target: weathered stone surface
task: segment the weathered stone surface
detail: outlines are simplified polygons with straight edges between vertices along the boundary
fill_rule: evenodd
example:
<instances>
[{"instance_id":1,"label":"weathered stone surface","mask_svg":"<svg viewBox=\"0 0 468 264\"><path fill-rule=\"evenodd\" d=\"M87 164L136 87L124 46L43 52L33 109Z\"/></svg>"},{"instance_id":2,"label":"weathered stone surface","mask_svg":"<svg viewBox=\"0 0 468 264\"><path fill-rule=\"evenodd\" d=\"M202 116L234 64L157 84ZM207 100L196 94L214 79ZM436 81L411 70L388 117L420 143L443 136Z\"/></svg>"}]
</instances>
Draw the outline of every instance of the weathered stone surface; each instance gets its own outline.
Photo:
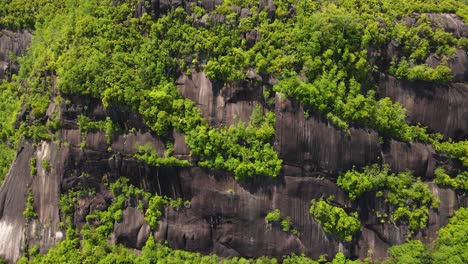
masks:
<instances>
[{"instance_id":1,"label":"weathered stone surface","mask_svg":"<svg viewBox=\"0 0 468 264\"><path fill-rule=\"evenodd\" d=\"M225 257L233 256L256 257L265 255L279 257L293 253L302 253L315 258L324 253L331 257L340 251L351 257L383 259L389 246L405 242L408 227L381 222L371 210L385 211L389 209L383 200L370 196L351 203L346 195L334 182L338 175L353 166L360 167L376 163L388 163L393 171L411 170L425 181L433 179L433 169L442 162L431 147L425 144L390 141L380 145L377 132L370 129L351 127L349 135L333 126L319 114L312 112L308 118L304 118L303 107L298 102L276 96L274 106L267 104L262 92L276 83L274 78L262 76L250 69L246 81L226 83L213 82L202 72L193 72L191 76L181 75L176 81L181 94L195 102L210 125L219 127L248 121L255 106L276 112L276 132L275 147L283 161L282 173L276 178L256 178L236 182L230 173L209 171L198 167L186 168L155 168L133 158L139 145L150 144L161 157L166 149L163 139L149 133L141 116L124 107L105 108L99 100L76 96L68 96L69 103L51 103L47 112L49 116L58 110L62 119L61 146L53 142L43 142L35 147L26 143L22 145L4 183L0 188L0 255L11 261L17 261L25 245L38 244L42 253L63 238L63 231L59 227L60 218L58 204L60 194L79 186L95 190L97 194L78 200L73 223L78 227L83 226L87 214L107 208L113 199L112 194L102 183L103 178L112 181L121 176L129 177L131 184L150 192L191 201L190 205L179 209L167 208L153 235L159 240L167 240L171 247L205 253L215 253ZM429 130L460 140L468 138L468 76L466 51L459 49L448 62L454 73L454 81L448 84L403 81L384 75L379 79L379 97L388 96L408 109L408 121L429 126ZM361 233L350 243L342 243L335 237L326 234L309 212L310 199L333 196L336 204L352 211L358 211L363 225ZM468 204L468 199L450 189L440 188L429 182L431 190L441 201L439 210L430 212L428 228L415 235L429 244L435 239L437 230L444 225L457 208ZM114 225L114 242L140 249L152 231L132 202L128 202L121 222ZM83 114L96 121L109 118L124 128L137 127L139 132L113 135L109 143L104 131L94 131L82 136L76 123L76 118ZM22 55L30 37L29 33L6 33L0 39L0 66L4 65L9 50ZM454 15L427 14L432 22L443 27L458 37L467 35L466 26ZM293 227L300 232L299 237L281 230L279 225L265 223L265 215L275 209L280 209L283 217L290 216ZM139 5L136 15L141 16L145 12L154 12L159 15L173 7L186 5L191 1L167 0L153 0L150 11ZM173 132L167 137L174 140L174 156L190 160L190 151L185 142L183 133ZM28 222L22 214L29 190L34 198L34 208L38 215L37 219ZM276 8L272 0L262 0L260 10L267 9L269 17L274 18ZM224 16L212 16L208 22L206 16L196 23L223 23ZM244 36L251 45L261 37L257 32L248 32ZM37 177L29 176L31 158L37 158ZM222 1L214 0L203 0L202 5L210 11ZM390 43L386 56L399 54L396 43ZM430 65L437 65L441 59L432 54L426 62ZM250 16L250 10L239 9L239 15ZM50 170L45 170L44 161L50 161ZM0 78L4 77L5 69L0 67ZM15 71L15 65L9 65L8 71ZM415 19L406 19L408 24L414 23Z\"/></svg>"},{"instance_id":2,"label":"weathered stone surface","mask_svg":"<svg viewBox=\"0 0 468 264\"><path fill-rule=\"evenodd\" d=\"M22 56L25 52L31 41L31 35L28 31L22 32L14 32L7 30L1 30L0 33L0 79L3 79L17 73L19 68L17 67L19 66L17 62L13 57L18 57Z\"/></svg>"},{"instance_id":3,"label":"weathered stone surface","mask_svg":"<svg viewBox=\"0 0 468 264\"><path fill-rule=\"evenodd\" d=\"M344 132L337 129L330 124L323 118L315 114L306 119L301 105L295 101L291 100L283 99L277 96L276 107L276 143L279 154L285 164L298 166L302 168L304 175L310 175L315 172L332 174L349 169L354 165L359 167L367 164L378 163L380 159L380 147L377 133L360 129L351 128L350 135L346 135Z\"/></svg>"},{"instance_id":4,"label":"weathered stone surface","mask_svg":"<svg viewBox=\"0 0 468 264\"><path fill-rule=\"evenodd\" d=\"M468 37L468 26L464 23L460 17L454 14L427 13L426 15L433 24L444 29L445 31L450 32L456 37L458 38L463 37Z\"/></svg>"},{"instance_id":5,"label":"weathered stone surface","mask_svg":"<svg viewBox=\"0 0 468 264\"><path fill-rule=\"evenodd\" d=\"M254 183L238 183L232 177L225 175L214 175L198 168L182 170L180 174L182 191L186 199L191 199L190 208L179 209L179 211L167 210L162 225L164 231L160 231L157 237L168 241L169 245L177 248L208 253L215 252L224 256L231 256L238 255L252 257L267 255L281 257L286 252L305 253L318 258L318 252L333 254L338 250L339 244L337 240L324 234L322 230L308 212L310 199L324 196L335 195L337 201L346 204L345 194L329 181L312 178L287 177L278 180L260 179ZM301 234L297 237L288 232L282 231L278 225L268 225L265 221L266 214L276 208L280 209L284 217L290 216L294 227L298 229Z\"/></svg>"},{"instance_id":6,"label":"weathered stone surface","mask_svg":"<svg viewBox=\"0 0 468 264\"><path fill-rule=\"evenodd\" d=\"M383 211L388 210L389 205L384 202L382 198L368 197L364 197L358 206L361 222L363 227L360 239L356 246L356 252L358 256L368 256L374 259L381 259L387 255L386 251L392 245L405 243L408 232L408 227L386 222L382 223L369 209L372 208ZM428 184L431 191L440 201L439 207L435 210L430 209L429 219L428 224L426 229L416 232L413 236L414 239L418 239L426 243L432 243L437 237L437 232L440 228L448 223L448 218L453 215L456 208L465 207L468 203L467 197L457 195L453 190L439 187L430 181Z\"/></svg>"},{"instance_id":7,"label":"weathered stone surface","mask_svg":"<svg viewBox=\"0 0 468 264\"><path fill-rule=\"evenodd\" d=\"M451 82L458 82L462 83L468 81L468 55L466 51L459 48L455 50L455 54L449 58L447 62L447 66L452 69L452 78ZM432 67L436 67L442 63L443 57L439 55L435 54L431 54L426 60L426 64Z\"/></svg>"},{"instance_id":8,"label":"weathered stone surface","mask_svg":"<svg viewBox=\"0 0 468 264\"><path fill-rule=\"evenodd\" d=\"M115 242L123 244L128 247L140 249L144 246L150 234L150 230L149 225L145 222L143 213L137 209L132 207L127 207L123 212L122 221L118 223L114 227L114 234Z\"/></svg>"},{"instance_id":9,"label":"weathered stone surface","mask_svg":"<svg viewBox=\"0 0 468 264\"><path fill-rule=\"evenodd\" d=\"M34 201L34 207L38 215L38 219L33 222L37 229L32 231L30 246L39 245L40 252L45 252L56 243L64 238L64 232L58 227L61 220L59 214L59 203L61 191L60 186L63 177L64 167L64 160L69 154L69 148L62 148L51 142L42 142L37 148L36 152L37 174L33 179L32 184L32 190ZM43 166L46 162L50 165L47 167Z\"/></svg>"},{"instance_id":10,"label":"weathered stone surface","mask_svg":"<svg viewBox=\"0 0 468 264\"><path fill-rule=\"evenodd\" d=\"M216 102L219 91L206 76L204 72L199 73L195 72L190 75L191 76L182 75L177 79L176 83L179 89L181 94L186 98L190 99L195 102L200 109L203 116L210 123L214 123L213 117L218 110Z\"/></svg>"},{"instance_id":11,"label":"weathered stone surface","mask_svg":"<svg viewBox=\"0 0 468 264\"><path fill-rule=\"evenodd\" d=\"M456 140L462 140L468 138L468 85L465 83L453 83L444 85L424 82L411 82L397 79L391 76L386 75L381 78L380 83L379 92L382 97L390 97L393 101L398 102L404 106L407 110L408 118L411 123L420 123L427 126L434 131Z\"/></svg>"},{"instance_id":12,"label":"weathered stone surface","mask_svg":"<svg viewBox=\"0 0 468 264\"><path fill-rule=\"evenodd\" d=\"M216 6L222 4L222 0L202 0L201 2L203 7L207 12L211 12L211 11L215 10Z\"/></svg>"},{"instance_id":13,"label":"weathered stone surface","mask_svg":"<svg viewBox=\"0 0 468 264\"><path fill-rule=\"evenodd\" d=\"M389 144L388 150L384 151L383 160L384 163L388 164L393 171L400 171L409 170L413 172L413 175L431 179L436 166L435 153L432 147L430 146L419 143L411 143L399 142L392 140Z\"/></svg>"},{"instance_id":14,"label":"weathered stone surface","mask_svg":"<svg viewBox=\"0 0 468 264\"><path fill-rule=\"evenodd\" d=\"M275 17L276 7L273 0L260 0L259 11L264 10L262 9L266 8L268 12L268 17L271 19Z\"/></svg>"},{"instance_id":15,"label":"weathered stone surface","mask_svg":"<svg viewBox=\"0 0 468 264\"><path fill-rule=\"evenodd\" d=\"M115 137L111 145L112 151L121 153L130 154L134 154L138 151L138 147L142 146L149 145L156 151L159 156L163 156L165 151L165 147L163 141L147 132L145 133L132 133L123 135L119 135Z\"/></svg>"}]
</instances>

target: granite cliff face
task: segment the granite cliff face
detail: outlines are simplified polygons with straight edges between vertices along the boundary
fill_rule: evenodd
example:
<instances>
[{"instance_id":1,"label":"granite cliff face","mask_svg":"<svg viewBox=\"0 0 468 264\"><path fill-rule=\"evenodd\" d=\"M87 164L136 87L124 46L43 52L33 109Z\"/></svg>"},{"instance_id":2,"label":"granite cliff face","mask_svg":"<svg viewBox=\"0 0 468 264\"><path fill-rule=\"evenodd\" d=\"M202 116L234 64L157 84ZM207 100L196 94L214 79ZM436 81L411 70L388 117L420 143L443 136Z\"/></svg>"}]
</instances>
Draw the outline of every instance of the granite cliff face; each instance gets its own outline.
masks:
<instances>
[{"instance_id":1,"label":"granite cliff face","mask_svg":"<svg viewBox=\"0 0 468 264\"><path fill-rule=\"evenodd\" d=\"M362 258L369 256L378 259L385 258L387 247L405 242L408 229L403 226L382 223L370 212L374 209L384 209L387 205L382 200L370 198L352 202L335 183L337 176L354 165L358 168L375 163L388 163L393 171L411 170L426 182L433 180L435 165L443 163L454 167L459 166L457 162L435 152L432 146L419 143L406 143L393 140L387 144L380 144L377 132L368 129L351 128L349 136L337 129L317 112L305 119L301 103L276 95L274 107L264 100L262 89L270 88L273 81L255 75L246 82L226 83L212 82L204 72L195 72L190 76L182 75L176 80L180 93L195 102L210 125L221 126L248 120L255 106L268 108L276 113L276 136L275 147L283 162L282 172L276 179L258 177L238 182L229 173L196 167L186 168L158 168L149 166L133 158L137 145L152 144L160 155L165 151L164 141L148 131L140 115L117 107L107 109L98 101L81 97L63 96L69 103L52 98L47 114L60 114L62 126L59 141L34 144L23 142L0 190L0 255L13 262L19 258L27 245L39 245L40 251L45 252L64 237L58 203L61 194L79 184L96 190L96 194L79 200L73 221L76 226L82 226L88 213L108 207L113 194L102 184L103 176L110 180L126 175L134 185L149 191L190 201L189 205L179 209L167 208L156 232L152 233L141 212L129 202L121 222L115 225L112 241L140 249L150 235L165 241L173 248L230 256L256 257L265 255L279 257L292 253L303 253L314 258L324 254L332 256L337 252L343 252L348 256ZM379 85L379 95L400 103L407 109L410 122L427 125L431 130L457 140L468 139L468 82L467 53L459 49L449 64L455 74L454 81L448 84L402 81L382 73ZM349 243L344 243L325 233L309 212L310 199L334 195L336 203L354 208L359 212L363 228L358 238ZM441 201L438 210L430 212L428 227L415 235L427 243L435 239L437 230L444 225L458 207L468 205L468 199L452 190L429 183L431 190ZM109 117L115 122L141 128L139 132L114 135L109 148L104 132L89 133L83 138L76 123L79 113L98 119ZM8 78L8 73L17 72L17 65L9 62L7 55L10 51L21 56L29 42L30 34L4 31L0 41L0 78ZM299 237L283 231L279 226L265 224L266 214L276 208L291 218L293 226L300 232ZM468 32L467 26L453 16L431 14L430 18L445 27L447 31L466 36ZM170 135L174 140L174 156L184 159L191 158L182 134L174 133ZM32 193L38 218L28 221L23 214L28 193ZM163 10L179 1L152 1L156 10ZM32 158L37 159L37 175L31 178L30 167ZM218 1L205 1L208 9ZM50 162L50 171L44 168L44 161ZM389 47L389 53L399 52L396 48ZM86 147L81 149L82 141L86 141Z\"/></svg>"}]
</instances>

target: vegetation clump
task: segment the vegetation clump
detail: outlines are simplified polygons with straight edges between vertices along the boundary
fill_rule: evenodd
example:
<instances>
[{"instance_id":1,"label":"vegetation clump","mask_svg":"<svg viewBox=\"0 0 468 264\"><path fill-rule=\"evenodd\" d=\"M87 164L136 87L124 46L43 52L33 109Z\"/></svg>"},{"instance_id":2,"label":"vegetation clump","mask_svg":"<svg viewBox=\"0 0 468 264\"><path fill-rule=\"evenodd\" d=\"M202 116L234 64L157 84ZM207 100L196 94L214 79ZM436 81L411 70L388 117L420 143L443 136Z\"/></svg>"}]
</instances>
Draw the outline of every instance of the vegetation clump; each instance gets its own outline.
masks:
<instances>
[{"instance_id":1,"label":"vegetation clump","mask_svg":"<svg viewBox=\"0 0 468 264\"><path fill-rule=\"evenodd\" d=\"M269 224L279 224L284 232L291 232L294 236L299 236L299 231L296 229L292 227L292 221L290 217L283 218L281 217L281 213L279 209L275 209L267 214L265 218L266 223Z\"/></svg>"},{"instance_id":2,"label":"vegetation clump","mask_svg":"<svg viewBox=\"0 0 468 264\"><path fill-rule=\"evenodd\" d=\"M272 91L299 101L308 113L315 111L349 135L351 126L376 130L384 143L391 139L432 143L435 149L461 161L462 165L468 166L467 141L443 142L440 134L430 134L426 126L408 123L404 107L377 92L378 76L384 74L411 81L452 82L453 74L447 64L458 48L467 49L468 41L445 31L429 19L429 13L454 13L468 22L468 6L465 0L392 0L370 1L349 0L331 1L277 0L271 10L260 1L246 0L225 0L208 13L200 1L187 1L162 13L152 9L150 1L38 0L0 0L0 30L34 30L31 46L26 56L19 58L20 70L18 74L7 73L8 78L0 83L0 183L8 170L19 142L27 140L37 143L43 140L53 140L60 125L59 118L46 116L52 98L79 96L101 100L105 108L120 107L140 114L150 132L166 141L167 150L164 156L159 156L152 148L140 147L134 157L152 166L198 166L231 172L238 181L258 176L278 177L283 163L275 149L275 118ZM217 257L172 250L150 238L140 256L121 246L111 246L106 242L115 223L119 222L130 198L135 198L149 225L155 230L166 206L180 207L181 201L145 192L128 184L128 180L120 179L109 186L115 196L108 209L94 212L86 217L87 223L79 233L72 227L71 212L81 192L68 193L60 202L68 237L45 255L37 254L30 256L30 262L83 263L134 263L177 262L216 263L220 261ZM414 231L427 225L429 209L437 207L437 201L424 183L407 172L390 173L387 167L372 165L360 172L353 169L338 177L338 185L347 191L352 201L369 194L384 198L390 206L390 220L405 223ZM248 122L239 122L235 125L214 127L204 118L194 102L182 97L174 81L182 75L193 75L203 71L214 83L227 85L240 81L253 82L252 75L269 80L261 106L255 108ZM357 214L331 204L330 200L312 200L310 212L321 224L325 231L349 243L361 228ZM451 256L437 251L430 256L436 261L452 258L453 263L467 262L462 253L463 238L451 244L448 235L458 239L452 229L456 221L463 222L461 209L452 223L441 233L436 249L443 251L445 246L454 248ZM104 120L93 120L85 115L78 115L77 123L82 134L97 130L104 131L109 145L118 127L109 117ZM191 161L176 159L169 143L174 132L183 133L191 153ZM466 172L452 178L439 168L436 172L436 183L466 191ZM410 250L419 259L428 257L418 241L390 251L394 258L409 262L404 253ZM278 222L284 231L291 230L291 221L276 210L266 216L268 222ZM291 256L284 259L284 263L317 263L303 256ZM27 200L25 216L34 217L32 195ZM234 257L224 263L243 263L251 261ZM31 176L37 175L36 160L31 159ZM342 254L336 256L334 262L348 263ZM255 263L276 263L275 259L258 259ZM25 109L17 125L16 114L21 108ZM136 11L136 5L145 5L143 15ZM425 63L432 56L439 58L435 64ZM247 15L239 16L237 11L248 9ZM388 52L388 43L394 43L395 49ZM387 217L387 212L378 212L378 216Z\"/></svg>"},{"instance_id":3,"label":"vegetation clump","mask_svg":"<svg viewBox=\"0 0 468 264\"><path fill-rule=\"evenodd\" d=\"M460 208L449 221L449 223L438 231L438 237L433 245L424 245L420 240L411 240L404 244L391 247L389 250L390 256L388 260L384 261L385 264L408 263L432 263L436 264L451 263L466 263L468 260L466 249L468 248L468 210L465 208Z\"/></svg>"},{"instance_id":4,"label":"vegetation clump","mask_svg":"<svg viewBox=\"0 0 468 264\"><path fill-rule=\"evenodd\" d=\"M396 174L389 172L388 164L381 167L376 164L365 167L362 172L353 169L346 172L338 178L337 182L338 186L347 191L350 198L354 200L366 193L375 192L375 197L384 197L386 203L390 205L390 213L392 221L401 221L408 224L411 230L421 229L425 228L429 217L429 208L437 208L439 202L430 191L427 185L422 182L419 178L414 178L411 173L407 171ZM382 217L387 213L379 213L378 216Z\"/></svg>"},{"instance_id":5,"label":"vegetation clump","mask_svg":"<svg viewBox=\"0 0 468 264\"><path fill-rule=\"evenodd\" d=\"M461 190L465 192L468 192L468 171L465 171L460 173L456 176L454 178L447 174L443 167L439 167L437 168L436 168L434 172L435 176L436 176L435 181L436 184L450 187Z\"/></svg>"},{"instance_id":6,"label":"vegetation clump","mask_svg":"<svg viewBox=\"0 0 468 264\"><path fill-rule=\"evenodd\" d=\"M313 199L311 202L310 213L320 224L325 232L326 233L335 235L342 240L346 242L351 242L354 235L358 233L361 229L361 224L358 218L358 214L356 212L349 214L342 208L335 206L330 203L333 198L332 196L325 200L322 198L318 200Z\"/></svg>"},{"instance_id":7,"label":"vegetation clump","mask_svg":"<svg viewBox=\"0 0 468 264\"><path fill-rule=\"evenodd\" d=\"M31 157L30 164L30 176L32 177L36 176L37 172L37 159L33 157L32 159Z\"/></svg>"},{"instance_id":8,"label":"vegetation clump","mask_svg":"<svg viewBox=\"0 0 468 264\"><path fill-rule=\"evenodd\" d=\"M26 202L25 208L23 212L23 216L28 220L31 220L38 217L38 216L34 209L33 205L34 201L33 197L32 192L29 192L27 197Z\"/></svg>"}]
</instances>

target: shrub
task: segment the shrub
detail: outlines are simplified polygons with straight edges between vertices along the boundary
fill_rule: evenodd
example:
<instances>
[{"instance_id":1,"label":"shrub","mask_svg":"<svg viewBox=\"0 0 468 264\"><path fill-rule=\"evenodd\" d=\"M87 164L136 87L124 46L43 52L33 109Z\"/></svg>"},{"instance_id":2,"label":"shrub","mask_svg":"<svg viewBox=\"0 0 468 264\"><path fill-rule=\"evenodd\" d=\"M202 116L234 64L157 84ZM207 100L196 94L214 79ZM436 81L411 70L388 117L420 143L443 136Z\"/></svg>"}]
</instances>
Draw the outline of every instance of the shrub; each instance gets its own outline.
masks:
<instances>
[{"instance_id":1,"label":"shrub","mask_svg":"<svg viewBox=\"0 0 468 264\"><path fill-rule=\"evenodd\" d=\"M33 205L34 201L33 199L32 192L29 192L26 202L25 210L23 211L23 215L27 220L31 220L38 217L36 216L38 216L34 209Z\"/></svg>"},{"instance_id":2,"label":"shrub","mask_svg":"<svg viewBox=\"0 0 468 264\"><path fill-rule=\"evenodd\" d=\"M330 200L334 198L330 197L329 199L325 200L321 199L317 201L314 198L311 202L310 213L321 225L326 234L333 234L342 240L346 242L351 242L352 238L355 234L361 230L361 225L357 213L353 213L349 214L342 208L334 206L330 204Z\"/></svg>"},{"instance_id":3,"label":"shrub","mask_svg":"<svg viewBox=\"0 0 468 264\"><path fill-rule=\"evenodd\" d=\"M365 167L361 173L353 169L338 177L337 185L348 192L348 196L354 200L363 194L373 191L376 191L376 197L382 196L385 191L385 201L391 205L391 219L394 221L400 220L408 223L411 230L421 229L425 227L429 216L429 208L437 208L439 202L431 193L427 185L422 182L419 178L414 178L411 173L407 171L396 174L390 173L387 164L381 167L376 164Z\"/></svg>"}]
</instances>

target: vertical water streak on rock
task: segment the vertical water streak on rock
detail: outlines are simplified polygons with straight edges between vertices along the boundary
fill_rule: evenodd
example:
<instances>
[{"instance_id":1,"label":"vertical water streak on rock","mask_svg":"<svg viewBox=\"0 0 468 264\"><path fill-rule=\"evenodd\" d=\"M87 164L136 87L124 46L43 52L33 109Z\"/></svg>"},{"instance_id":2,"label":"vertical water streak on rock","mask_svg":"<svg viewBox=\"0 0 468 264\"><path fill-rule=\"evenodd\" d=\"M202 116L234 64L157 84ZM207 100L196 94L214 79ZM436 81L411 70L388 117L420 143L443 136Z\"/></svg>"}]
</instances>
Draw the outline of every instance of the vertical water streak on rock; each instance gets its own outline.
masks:
<instances>
[{"instance_id":1,"label":"vertical water streak on rock","mask_svg":"<svg viewBox=\"0 0 468 264\"><path fill-rule=\"evenodd\" d=\"M27 222L23 214L28 194L28 189L31 185L32 179L30 175L30 161L34 151L33 147L29 144L24 144L19 147L23 150L18 154L9 171L2 186L0 188L0 200L4 200L1 210L3 213L0 219L0 247L0 255L11 261L16 262L19 258L23 249L24 243L27 239L25 235Z\"/></svg>"}]
</instances>

